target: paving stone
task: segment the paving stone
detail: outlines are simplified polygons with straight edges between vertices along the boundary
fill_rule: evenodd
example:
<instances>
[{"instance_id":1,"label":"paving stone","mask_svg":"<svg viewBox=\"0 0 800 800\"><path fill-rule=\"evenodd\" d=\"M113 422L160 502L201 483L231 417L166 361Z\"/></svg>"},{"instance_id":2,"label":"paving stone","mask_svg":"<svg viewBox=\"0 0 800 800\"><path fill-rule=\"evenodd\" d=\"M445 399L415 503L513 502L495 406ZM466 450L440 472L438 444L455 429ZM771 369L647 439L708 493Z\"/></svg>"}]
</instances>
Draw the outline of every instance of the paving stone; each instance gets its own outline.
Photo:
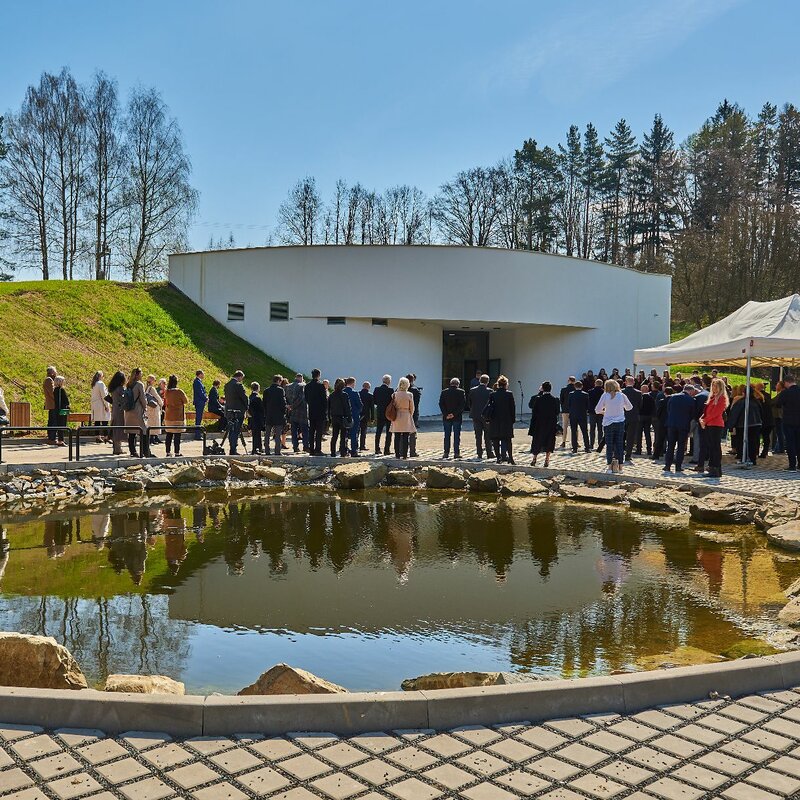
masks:
<instances>
[{"instance_id":1,"label":"paving stone","mask_svg":"<svg viewBox=\"0 0 800 800\"><path fill-rule=\"evenodd\" d=\"M740 739L725 743L719 747L719 750L738 758L745 759L754 763L759 763L774 756L774 753L767 749L750 742L744 741Z\"/></svg>"},{"instance_id":2,"label":"paving stone","mask_svg":"<svg viewBox=\"0 0 800 800\"><path fill-rule=\"evenodd\" d=\"M449 790L457 790L469 784L476 782L479 778L451 764L444 764L423 772L423 776L431 780Z\"/></svg>"},{"instance_id":3,"label":"paving stone","mask_svg":"<svg viewBox=\"0 0 800 800\"><path fill-rule=\"evenodd\" d=\"M194 791L191 796L198 800L247 800L247 795L238 788L227 782L223 782L201 789Z\"/></svg>"},{"instance_id":4,"label":"paving stone","mask_svg":"<svg viewBox=\"0 0 800 800\"><path fill-rule=\"evenodd\" d=\"M402 800L430 800L442 796L442 792L422 782L416 778L410 778L385 789L389 792Z\"/></svg>"},{"instance_id":5,"label":"paving stone","mask_svg":"<svg viewBox=\"0 0 800 800\"><path fill-rule=\"evenodd\" d=\"M480 774L487 777L504 770L508 767L508 763L490 754L480 751L476 751L456 759L457 763Z\"/></svg>"},{"instance_id":6,"label":"paving stone","mask_svg":"<svg viewBox=\"0 0 800 800\"><path fill-rule=\"evenodd\" d=\"M476 726L464 726L450 730L450 733L476 746L482 746L501 738L501 734L496 731L484 726L474 725Z\"/></svg>"},{"instance_id":7,"label":"paving stone","mask_svg":"<svg viewBox=\"0 0 800 800\"><path fill-rule=\"evenodd\" d=\"M615 754L634 746L636 742L608 731L599 731L581 739L582 743L597 747Z\"/></svg>"},{"instance_id":8,"label":"paving stone","mask_svg":"<svg viewBox=\"0 0 800 800\"><path fill-rule=\"evenodd\" d=\"M650 747L641 747L626 754L625 759L634 761L644 767L652 769L657 772L670 769L680 761L673 757L657 751Z\"/></svg>"},{"instance_id":9,"label":"paving stone","mask_svg":"<svg viewBox=\"0 0 800 800\"><path fill-rule=\"evenodd\" d=\"M33 780L19 768L11 769L0 772L0 793L3 793L29 786L33 784Z\"/></svg>"},{"instance_id":10,"label":"paving stone","mask_svg":"<svg viewBox=\"0 0 800 800\"><path fill-rule=\"evenodd\" d=\"M796 704L798 701L797 695L793 692L789 690L780 690L761 693L761 696L766 697L782 704Z\"/></svg>"},{"instance_id":11,"label":"paving stone","mask_svg":"<svg viewBox=\"0 0 800 800\"><path fill-rule=\"evenodd\" d=\"M172 737L168 734L159 732L130 731L125 733L121 734L120 738L133 748L140 751L172 741Z\"/></svg>"},{"instance_id":12,"label":"paving stone","mask_svg":"<svg viewBox=\"0 0 800 800\"><path fill-rule=\"evenodd\" d=\"M408 741L413 741L417 739L431 735L432 735L436 732L432 729L399 729L392 732L399 737Z\"/></svg>"},{"instance_id":13,"label":"paving stone","mask_svg":"<svg viewBox=\"0 0 800 800\"><path fill-rule=\"evenodd\" d=\"M291 732L286 735L298 744L309 749L315 749L339 740L339 737L332 733L326 732Z\"/></svg>"},{"instance_id":14,"label":"paving stone","mask_svg":"<svg viewBox=\"0 0 800 800\"><path fill-rule=\"evenodd\" d=\"M800 788L800 780L774 771L770 769L761 768L746 777L746 781L757 785L766 790L789 796L795 796Z\"/></svg>"},{"instance_id":15,"label":"paving stone","mask_svg":"<svg viewBox=\"0 0 800 800\"><path fill-rule=\"evenodd\" d=\"M77 747L90 741L94 741L106 737L105 733L99 730L93 729L67 728L55 729L54 734L60 738L68 747Z\"/></svg>"},{"instance_id":16,"label":"paving stone","mask_svg":"<svg viewBox=\"0 0 800 800\"><path fill-rule=\"evenodd\" d=\"M9 766L15 762L13 760L4 749L0 748L0 769L4 769L5 767Z\"/></svg>"},{"instance_id":17,"label":"paving stone","mask_svg":"<svg viewBox=\"0 0 800 800\"><path fill-rule=\"evenodd\" d=\"M635 721L662 730L668 730L682 724L682 718L669 714L657 709L651 709L632 715L630 718Z\"/></svg>"},{"instance_id":18,"label":"paving stone","mask_svg":"<svg viewBox=\"0 0 800 800\"><path fill-rule=\"evenodd\" d=\"M800 741L800 724L780 717L777 717L764 723L761 727L781 735L788 736Z\"/></svg>"},{"instance_id":19,"label":"paving stone","mask_svg":"<svg viewBox=\"0 0 800 800\"><path fill-rule=\"evenodd\" d=\"M660 707L660 710L664 712L681 718L685 720L690 720L694 719L702 714L701 710L693 705L689 704L668 704Z\"/></svg>"},{"instance_id":20,"label":"paving stone","mask_svg":"<svg viewBox=\"0 0 800 800\"><path fill-rule=\"evenodd\" d=\"M340 743L323 748L316 751L316 755L323 758L341 768L347 767L351 765L369 759L368 755L345 742Z\"/></svg>"},{"instance_id":21,"label":"paving stone","mask_svg":"<svg viewBox=\"0 0 800 800\"><path fill-rule=\"evenodd\" d=\"M386 783L393 781L405 774L402 770L398 769L394 766L380 759L373 759L365 763L352 767L348 770L375 786L382 786Z\"/></svg>"},{"instance_id":22,"label":"paving stone","mask_svg":"<svg viewBox=\"0 0 800 800\"><path fill-rule=\"evenodd\" d=\"M529 796L540 792L547 788L552 783L523 770L516 770L504 774L496 776L492 779L497 783L501 784L508 787L524 796Z\"/></svg>"},{"instance_id":23,"label":"paving stone","mask_svg":"<svg viewBox=\"0 0 800 800\"><path fill-rule=\"evenodd\" d=\"M601 798L609 798L614 797L627 790L627 787L603 775L597 774L587 774L570 782L570 786L578 789L594 797Z\"/></svg>"},{"instance_id":24,"label":"paving stone","mask_svg":"<svg viewBox=\"0 0 800 800\"><path fill-rule=\"evenodd\" d=\"M462 754L470 750L470 746L448 734L440 734L429 739L419 742L419 746L431 751L444 758L451 758Z\"/></svg>"},{"instance_id":25,"label":"paving stone","mask_svg":"<svg viewBox=\"0 0 800 800\"><path fill-rule=\"evenodd\" d=\"M712 769L718 770L732 777L736 777L751 768L753 764L718 751L713 751L696 758L696 762Z\"/></svg>"},{"instance_id":26,"label":"paving stone","mask_svg":"<svg viewBox=\"0 0 800 800\"><path fill-rule=\"evenodd\" d=\"M596 729L594 726L579 718L574 718L570 719L563 719L548 721L546 724L548 728L552 728L565 735L576 738L584 735Z\"/></svg>"},{"instance_id":27,"label":"paving stone","mask_svg":"<svg viewBox=\"0 0 800 800\"><path fill-rule=\"evenodd\" d=\"M800 722L800 707L789 707L782 712L780 716L789 719Z\"/></svg>"},{"instance_id":28,"label":"paving stone","mask_svg":"<svg viewBox=\"0 0 800 800\"><path fill-rule=\"evenodd\" d=\"M565 758L586 767L592 767L605 760L608 759L608 754L598 750L579 743L573 743L559 750L554 755Z\"/></svg>"},{"instance_id":29,"label":"paving stone","mask_svg":"<svg viewBox=\"0 0 800 800\"><path fill-rule=\"evenodd\" d=\"M263 767L257 770L236 776L236 781L260 797L284 788L290 784L290 781L270 767Z\"/></svg>"},{"instance_id":30,"label":"paving stone","mask_svg":"<svg viewBox=\"0 0 800 800\"><path fill-rule=\"evenodd\" d=\"M738 699L738 703L748 706L768 714L775 713L782 710L785 705L760 695L750 695Z\"/></svg>"},{"instance_id":31,"label":"paving stone","mask_svg":"<svg viewBox=\"0 0 800 800\"><path fill-rule=\"evenodd\" d=\"M335 773L313 781L311 785L312 786L334 800L346 800L354 795L358 794L367 789L366 785L357 781L348 775L341 773Z\"/></svg>"},{"instance_id":32,"label":"paving stone","mask_svg":"<svg viewBox=\"0 0 800 800\"><path fill-rule=\"evenodd\" d=\"M675 730L674 735L678 737L690 740L710 747L722 742L726 738L723 734L713 731L698 724L691 723Z\"/></svg>"},{"instance_id":33,"label":"paving stone","mask_svg":"<svg viewBox=\"0 0 800 800\"><path fill-rule=\"evenodd\" d=\"M563 781L572 777L582 771L578 767L551 756L546 756L527 765L526 768L546 777L552 778L558 781Z\"/></svg>"},{"instance_id":34,"label":"paving stone","mask_svg":"<svg viewBox=\"0 0 800 800\"><path fill-rule=\"evenodd\" d=\"M17 741L11 748L18 756L24 760L29 760L37 757L51 754L62 750L62 745L48 735L40 735L34 737Z\"/></svg>"},{"instance_id":35,"label":"paving stone","mask_svg":"<svg viewBox=\"0 0 800 800\"><path fill-rule=\"evenodd\" d=\"M147 761L157 767L163 769L185 762L194 758L194 755L176 743L171 743L145 752L142 757Z\"/></svg>"},{"instance_id":36,"label":"paving stone","mask_svg":"<svg viewBox=\"0 0 800 800\"><path fill-rule=\"evenodd\" d=\"M318 800L318 795L313 794L303 787L297 787L275 795L271 796L269 800Z\"/></svg>"},{"instance_id":37,"label":"paving stone","mask_svg":"<svg viewBox=\"0 0 800 800\"><path fill-rule=\"evenodd\" d=\"M162 781L154 777L149 778L122 786L117 789L127 800L160 800L174 795L174 791Z\"/></svg>"},{"instance_id":38,"label":"paving stone","mask_svg":"<svg viewBox=\"0 0 800 800\"><path fill-rule=\"evenodd\" d=\"M621 715L614 713L600 713L598 714L588 714L582 715L582 718L589 722L590 722L599 727L606 727L621 719Z\"/></svg>"},{"instance_id":39,"label":"paving stone","mask_svg":"<svg viewBox=\"0 0 800 800\"><path fill-rule=\"evenodd\" d=\"M30 787L9 795L5 795L3 800L51 800L36 787ZM118 800L108 793L103 793L107 796L99 795L94 796L91 800Z\"/></svg>"},{"instance_id":40,"label":"paving stone","mask_svg":"<svg viewBox=\"0 0 800 800\"><path fill-rule=\"evenodd\" d=\"M629 719L625 719L620 722L613 725L607 729L619 735L624 736L639 742L646 741L658 735L661 731Z\"/></svg>"},{"instance_id":41,"label":"paving stone","mask_svg":"<svg viewBox=\"0 0 800 800\"><path fill-rule=\"evenodd\" d=\"M254 751L267 760L274 761L298 754L302 752L301 748L289 741L283 738L269 738L248 745L249 749Z\"/></svg>"},{"instance_id":42,"label":"paving stone","mask_svg":"<svg viewBox=\"0 0 800 800\"><path fill-rule=\"evenodd\" d=\"M676 777L707 790L713 790L717 788L728 781L728 777L724 775L695 764L688 764L677 769L672 773Z\"/></svg>"},{"instance_id":43,"label":"paving stone","mask_svg":"<svg viewBox=\"0 0 800 800\"><path fill-rule=\"evenodd\" d=\"M114 762L97 767L96 771L112 784L119 784L124 782L142 777L150 772L148 768L135 759L131 758L126 758Z\"/></svg>"},{"instance_id":44,"label":"paving stone","mask_svg":"<svg viewBox=\"0 0 800 800\"><path fill-rule=\"evenodd\" d=\"M43 733L43 728L33 725L24 725L6 724L0 723L0 737L5 741L12 741L36 733Z\"/></svg>"},{"instance_id":45,"label":"paving stone","mask_svg":"<svg viewBox=\"0 0 800 800\"><path fill-rule=\"evenodd\" d=\"M311 779L330 771L331 767L320 760L308 754L303 754L280 762L280 768L288 772L298 779L303 781Z\"/></svg>"},{"instance_id":46,"label":"paving stone","mask_svg":"<svg viewBox=\"0 0 800 800\"><path fill-rule=\"evenodd\" d=\"M236 742L226 737L214 736L209 736L205 737L197 737L186 740L183 744L203 755L209 756L231 748L236 746Z\"/></svg>"},{"instance_id":47,"label":"paving stone","mask_svg":"<svg viewBox=\"0 0 800 800\"><path fill-rule=\"evenodd\" d=\"M506 736L511 736L518 732L527 728L531 727L531 723L528 721L522 721L524 722L495 724L491 726L493 729Z\"/></svg>"},{"instance_id":48,"label":"paving stone","mask_svg":"<svg viewBox=\"0 0 800 800\"><path fill-rule=\"evenodd\" d=\"M560 787L541 796L540 800L584 800L585 796L563 787Z\"/></svg>"},{"instance_id":49,"label":"paving stone","mask_svg":"<svg viewBox=\"0 0 800 800\"><path fill-rule=\"evenodd\" d=\"M537 726L520 732L516 737L541 750L545 751L557 748L568 741L565 737L541 727Z\"/></svg>"},{"instance_id":50,"label":"paving stone","mask_svg":"<svg viewBox=\"0 0 800 800\"><path fill-rule=\"evenodd\" d=\"M234 748L219 753L209 758L209 761L213 763L225 771L229 774L236 774L245 770L262 765L262 761L244 748Z\"/></svg>"},{"instance_id":51,"label":"paving stone","mask_svg":"<svg viewBox=\"0 0 800 800\"><path fill-rule=\"evenodd\" d=\"M620 760L612 762L598 769L599 773L635 786L653 777L654 771Z\"/></svg>"},{"instance_id":52,"label":"paving stone","mask_svg":"<svg viewBox=\"0 0 800 800\"><path fill-rule=\"evenodd\" d=\"M701 745L687 740L671 734L667 734L649 742L652 746L682 758L688 758L702 752L705 748Z\"/></svg>"},{"instance_id":53,"label":"paving stone","mask_svg":"<svg viewBox=\"0 0 800 800\"><path fill-rule=\"evenodd\" d=\"M485 782L464 790L460 793L460 797L467 798L467 800L516 800L517 795L509 792L490 782Z\"/></svg>"},{"instance_id":54,"label":"paving stone","mask_svg":"<svg viewBox=\"0 0 800 800\"><path fill-rule=\"evenodd\" d=\"M509 738L486 747L485 749L514 763L521 763L541 754L540 751L515 739Z\"/></svg>"},{"instance_id":55,"label":"paving stone","mask_svg":"<svg viewBox=\"0 0 800 800\"><path fill-rule=\"evenodd\" d=\"M220 774L210 768L203 763L197 762L183 766L165 773L165 777L169 778L173 782L185 789L193 789L204 784L209 783L220 778Z\"/></svg>"},{"instance_id":56,"label":"paving stone","mask_svg":"<svg viewBox=\"0 0 800 800\"><path fill-rule=\"evenodd\" d=\"M671 778L662 778L650 784L646 788L648 793L650 793L666 800L698 800L706 794L702 790Z\"/></svg>"},{"instance_id":57,"label":"paving stone","mask_svg":"<svg viewBox=\"0 0 800 800\"><path fill-rule=\"evenodd\" d=\"M772 732L759 729L753 729L742 734L740 739L766 747L779 752L785 751L794 746L794 742L790 739Z\"/></svg>"},{"instance_id":58,"label":"paving stone","mask_svg":"<svg viewBox=\"0 0 800 800\"><path fill-rule=\"evenodd\" d=\"M730 800L781 800L780 796L771 792L768 792L749 784L743 783L738 783L722 791L722 796Z\"/></svg>"},{"instance_id":59,"label":"paving stone","mask_svg":"<svg viewBox=\"0 0 800 800\"><path fill-rule=\"evenodd\" d=\"M29 766L36 771L39 776L45 780L64 775L82 769L82 765L68 753L59 753L48 757L29 762Z\"/></svg>"},{"instance_id":60,"label":"paving stone","mask_svg":"<svg viewBox=\"0 0 800 800\"><path fill-rule=\"evenodd\" d=\"M716 713L727 716L748 724L756 724L767 718L767 714L750 707L736 703L732 703L720 708Z\"/></svg>"},{"instance_id":61,"label":"paving stone","mask_svg":"<svg viewBox=\"0 0 800 800\"><path fill-rule=\"evenodd\" d=\"M717 713L712 713L698 720L698 724L700 725L728 735L734 735L746 730L748 726L739 721L730 718Z\"/></svg>"},{"instance_id":62,"label":"paving stone","mask_svg":"<svg viewBox=\"0 0 800 800\"><path fill-rule=\"evenodd\" d=\"M800 760L796 758L788 756L783 756L770 763L769 767L797 778L800 778Z\"/></svg>"},{"instance_id":63,"label":"paving stone","mask_svg":"<svg viewBox=\"0 0 800 800\"><path fill-rule=\"evenodd\" d=\"M76 751L79 755L93 765L97 765L127 755L127 751L118 743L113 739L101 739L93 743L80 747Z\"/></svg>"},{"instance_id":64,"label":"paving stone","mask_svg":"<svg viewBox=\"0 0 800 800\"><path fill-rule=\"evenodd\" d=\"M379 755L389 750L395 749L403 743L393 736L382 732L372 732L349 738L349 740L352 744L368 751L374 755Z\"/></svg>"},{"instance_id":65,"label":"paving stone","mask_svg":"<svg viewBox=\"0 0 800 800\"><path fill-rule=\"evenodd\" d=\"M54 781L48 782L47 787L52 792L61 800L71 800L74 798L82 797L92 792L102 789L102 787L92 776L87 773L79 773L79 774L62 778Z\"/></svg>"},{"instance_id":66,"label":"paving stone","mask_svg":"<svg viewBox=\"0 0 800 800\"><path fill-rule=\"evenodd\" d=\"M394 763L398 764L406 769L417 771L429 767L438 762L436 757L417 748L409 746L400 750L387 754L386 758Z\"/></svg>"}]
</instances>

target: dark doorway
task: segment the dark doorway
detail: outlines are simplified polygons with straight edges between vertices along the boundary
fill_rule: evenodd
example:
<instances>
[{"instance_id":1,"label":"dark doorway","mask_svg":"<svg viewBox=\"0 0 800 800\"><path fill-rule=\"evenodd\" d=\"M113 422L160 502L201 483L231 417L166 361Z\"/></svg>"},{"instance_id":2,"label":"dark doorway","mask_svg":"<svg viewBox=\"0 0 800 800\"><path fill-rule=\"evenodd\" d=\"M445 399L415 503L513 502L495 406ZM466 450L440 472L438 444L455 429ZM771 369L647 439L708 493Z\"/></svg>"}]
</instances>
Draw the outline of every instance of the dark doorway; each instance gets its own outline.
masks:
<instances>
[{"instance_id":1,"label":"dark doorway","mask_svg":"<svg viewBox=\"0 0 800 800\"><path fill-rule=\"evenodd\" d=\"M462 387L467 390L477 370L485 372L489 365L489 333L484 331L443 331L442 384L443 388L448 385L450 380L454 377L458 377L462 382Z\"/></svg>"}]
</instances>

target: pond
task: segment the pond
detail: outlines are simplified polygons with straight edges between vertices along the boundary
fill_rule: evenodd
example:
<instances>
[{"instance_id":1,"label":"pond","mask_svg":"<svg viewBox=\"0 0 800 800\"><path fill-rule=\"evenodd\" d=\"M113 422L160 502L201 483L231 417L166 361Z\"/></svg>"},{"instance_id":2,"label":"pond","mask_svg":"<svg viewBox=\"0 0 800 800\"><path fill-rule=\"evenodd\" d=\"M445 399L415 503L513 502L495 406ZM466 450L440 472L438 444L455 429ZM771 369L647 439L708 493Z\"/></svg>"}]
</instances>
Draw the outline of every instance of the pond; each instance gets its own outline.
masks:
<instances>
[{"instance_id":1,"label":"pond","mask_svg":"<svg viewBox=\"0 0 800 800\"><path fill-rule=\"evenodd\" d=\"M190 693L234 693L275 663L286 661L353 690L397 689L402 679L439 670L502 670L546 676L579 676L625 670L686 644L719 654L739 640L769 633L785 600L781 592L800 574L800 559L770 548L751 528L715 532L679 518L644 515L627 510L549 501L379 490L342 495L304 490L280 491L247 498L212 492L163 497L155 508L127 505L4 522L5 549L0 566L0 628L53 636L71 650L93 685L112 672L165 674L183 681Z\"/></svg>"}]
</instances>

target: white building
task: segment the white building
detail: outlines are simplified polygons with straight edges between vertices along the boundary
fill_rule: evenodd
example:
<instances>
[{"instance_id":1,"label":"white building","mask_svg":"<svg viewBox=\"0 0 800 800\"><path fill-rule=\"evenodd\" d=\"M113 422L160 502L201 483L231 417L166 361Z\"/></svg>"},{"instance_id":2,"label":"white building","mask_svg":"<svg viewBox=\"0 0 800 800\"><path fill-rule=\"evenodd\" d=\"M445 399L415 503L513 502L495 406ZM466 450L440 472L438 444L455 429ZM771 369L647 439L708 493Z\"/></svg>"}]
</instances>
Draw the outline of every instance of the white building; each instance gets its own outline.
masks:
<instances>
[{"instance_id":1,"label":"white building","mask_svg":"<svg viewBox=\"0 0 800 800\"><path fill-rule=\"evenodd\" d=\"M307 375L316 366L329 378L353 376L376 385L386 372L397 378L413 371L423 391L421 413L438 414L438 396L444 382L455 376L468 384L478 368L494 378L504 372L518 397L520 380L526 400L545 379L560 387L570 374L631 366L632 351L669 340L671 279L594 261L536 252L453 246L288 246L197 252L170 256L169 281L220 323L272 356ZM270 376L246 376L262 382Z\"/></svg>"}]
</instances>

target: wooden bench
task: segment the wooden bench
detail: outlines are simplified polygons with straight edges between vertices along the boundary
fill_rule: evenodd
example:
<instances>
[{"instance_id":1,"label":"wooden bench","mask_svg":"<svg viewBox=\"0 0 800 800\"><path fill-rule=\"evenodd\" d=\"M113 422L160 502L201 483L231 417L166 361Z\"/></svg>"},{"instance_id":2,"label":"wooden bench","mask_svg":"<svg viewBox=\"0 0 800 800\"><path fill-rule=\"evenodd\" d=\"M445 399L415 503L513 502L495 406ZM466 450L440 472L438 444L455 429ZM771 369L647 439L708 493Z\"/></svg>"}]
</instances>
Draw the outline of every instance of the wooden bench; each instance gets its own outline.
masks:
<instances>
[{"instance_id":1,"label":"wooden bench","mask_svg":"<svg viewBox=\"0 0 800 800\"><path fill-rule=\"evenodd\" d=\"M91 414L87 413L70 413L67 417L67 423L76 423L82 426L89 425L91 422Z\"/></svg>"}]
</instances>

